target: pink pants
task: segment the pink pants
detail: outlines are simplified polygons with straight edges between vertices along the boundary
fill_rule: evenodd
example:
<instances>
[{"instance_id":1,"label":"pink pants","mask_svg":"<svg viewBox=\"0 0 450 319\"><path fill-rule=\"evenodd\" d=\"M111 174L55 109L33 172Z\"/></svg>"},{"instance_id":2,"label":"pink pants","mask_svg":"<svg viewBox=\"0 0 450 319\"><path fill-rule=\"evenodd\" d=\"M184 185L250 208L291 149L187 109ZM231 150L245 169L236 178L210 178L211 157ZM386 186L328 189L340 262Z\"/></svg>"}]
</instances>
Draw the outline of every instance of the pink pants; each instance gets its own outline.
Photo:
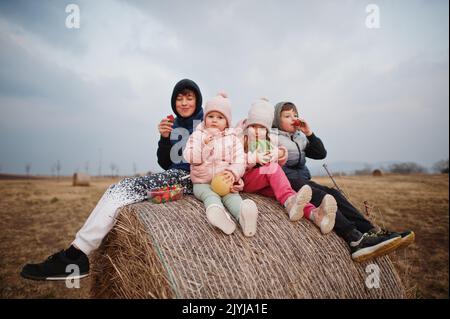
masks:
<instances>
[{"instance_id":1,"label":"pink pants","mask_svg":"<svg viewBox=\"0 0 450 319\"><path fill-rule=\"evenodd\" d=\"M280 204L284 205L287 199L296 193L292 188L289 181L284 172L278 163L270 163L263 166L249 170L243 175L244 187L244 192L251 193L257 193L268 197L275 198ZM304 211L305 217L309 218L311 212L315 207L313 204L309 203L305 206Z\"/></svg>"}]
</instances>

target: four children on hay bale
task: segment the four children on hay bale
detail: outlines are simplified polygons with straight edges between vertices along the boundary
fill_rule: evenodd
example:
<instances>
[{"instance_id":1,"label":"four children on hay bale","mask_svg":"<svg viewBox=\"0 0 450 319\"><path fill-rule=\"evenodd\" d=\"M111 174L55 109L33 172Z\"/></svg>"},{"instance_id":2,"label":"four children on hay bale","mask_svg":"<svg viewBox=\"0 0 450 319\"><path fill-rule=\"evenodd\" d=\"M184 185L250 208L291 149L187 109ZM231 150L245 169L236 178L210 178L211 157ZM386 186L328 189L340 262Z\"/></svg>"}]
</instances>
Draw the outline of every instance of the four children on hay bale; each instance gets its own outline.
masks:
<instances>
[{"instance_id":1,"label":"four children on hay bale","mask_svg":"<svg viewBox=\"0 0 450 319\"><path fill-rule=\"evenodd\" d=\"M139 177L125 178L107 189L69 247L52 255L43 262L36 264L26 264L21 271L22 277L35 280L65 280L70 274L72 279L77 278L65 271L68 265L79 265L79 279L89 274L89 262L88 255L99 247L103 239L114 225L119 207L146 200L148 190L177 184L183 186L185 194L193 194L205 204L207 220L228 235L235 231L235 222L225 209L227 208L242 228L244 235L252 237L256 234L258 209L254 202L248 199L243 201L238 191L256 193L275 198L285 207L290 220L295 221L304 216L315 223L325 235L333 230L349 244L352 259L359 262L387 254L414 241L414 233L410 230L399 233L381 229L373 225L337 190L314 183L306 166L306 158L321 159L326 158L326 151L321 140L314 134L306 121L298 117L298 110L292 102L281 102L274 107L265 99L258 100L251 107L247 119L240 121L236 127L232 127L230 101L224 92L206 102L205 113L202 107L202 95L197 83L184 78L175 85L171 98L171 107L177 118L167 117L159 123L160 138L157 152L158 162L165 172ZM183 154L182 149L186 134L190 135Z\"/></svg>"},{"instance_id":2,"label":"four children on hay bale","mask_svg":"<svg viewBox=\"0 0 450 319\"><path fill-rule=\"evenodd\" d=\"M251 199L242 200L238 192L257 193L274 198L285 207L290 220L295 222L304 216L313 221L321 230L325 234L332 230L335 222L337 204L332 195L324 196L321 205L317 208L309 202L312 196L311 186L305 185L297 192L293 190L281 166L287 161L288 153L285 147L276 147L269 135L273 120L273 106L264 99L255 102L250 109L248 118L240 122L236 128L230 127L232 122L230 101L225 93L220 93L206 103L204 121L196 127L195 131L188 140L183 154L185 159L191 164L190 178L193 184L193 194L205 204L207 218L210 223L227 234L232 234L237 226L225 208L225 206L239 223L245 236L253 236L256 232L258 209L255 203ZM215 178L220 178L221 182L211 183Z\"/></svg>"}]
</instances>

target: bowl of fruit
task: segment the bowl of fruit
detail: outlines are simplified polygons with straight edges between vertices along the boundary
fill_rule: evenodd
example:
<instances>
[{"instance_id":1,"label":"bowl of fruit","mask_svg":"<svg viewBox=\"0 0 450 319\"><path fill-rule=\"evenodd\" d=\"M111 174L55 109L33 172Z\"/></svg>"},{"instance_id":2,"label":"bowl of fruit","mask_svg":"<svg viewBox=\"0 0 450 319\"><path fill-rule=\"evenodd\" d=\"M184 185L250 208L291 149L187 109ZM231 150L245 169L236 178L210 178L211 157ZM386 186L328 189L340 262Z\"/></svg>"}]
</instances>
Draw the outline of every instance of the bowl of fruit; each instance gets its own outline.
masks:
<instances>
[{"instance_id":1,"label":"bowl of fruit","mask_svg":"<svg viewBox=\"0 0 450 319\"><path fill-rule=\"evenodd\" d=\"M176 185L172 186L168 186L160 188L156 188L152 189L147 192L148 198L148 200L156 204L165 203L178 200L183 198L183 187L179 185Z\"/></svg>"}]
</instances>

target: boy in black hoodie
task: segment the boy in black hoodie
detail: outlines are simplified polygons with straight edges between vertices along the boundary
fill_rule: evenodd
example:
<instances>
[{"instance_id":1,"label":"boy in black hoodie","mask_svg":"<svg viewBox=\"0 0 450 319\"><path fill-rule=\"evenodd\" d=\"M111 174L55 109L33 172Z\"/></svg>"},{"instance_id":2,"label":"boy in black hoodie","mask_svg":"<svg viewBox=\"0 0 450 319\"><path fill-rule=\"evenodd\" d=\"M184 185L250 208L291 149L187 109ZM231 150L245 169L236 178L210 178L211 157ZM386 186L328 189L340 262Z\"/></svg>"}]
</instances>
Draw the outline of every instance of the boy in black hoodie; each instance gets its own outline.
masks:
<instances>
[{"instance_id":1,"label":"boy in black hoodie","mask_svg":"<svg viewBox=\"0 0 450 319\"><path fill-rule=\"evenodd\" d=\"M70 279L79 279L87 276L89 272L89 262L88 255L99 247L103 239L114 225L119 207L146 200L148 190L175 184L182 184L185 194L192 194L192 183L189 177L190 166L182 160L181 150L194 128L196 121L200 122L203 118L202 97L200 90L196 83L188 79L183 79L176 84L173 90L171 101L172 109L176 116L173 120L168 118L162 120L158 128L161 136L158 145L157 155L159 165L167 171L142 177L126 178L117 183L110 186L101 198L81 229L77 233L74 240L68 249L60 251L50 256L43 262L36 264L26 264L21 271L21 276L28 279L37 280L65 280L70 275ZM69 265L71 270L75 266L79 268L76 274L67 270Z\"/></svg>"}]
</instances>

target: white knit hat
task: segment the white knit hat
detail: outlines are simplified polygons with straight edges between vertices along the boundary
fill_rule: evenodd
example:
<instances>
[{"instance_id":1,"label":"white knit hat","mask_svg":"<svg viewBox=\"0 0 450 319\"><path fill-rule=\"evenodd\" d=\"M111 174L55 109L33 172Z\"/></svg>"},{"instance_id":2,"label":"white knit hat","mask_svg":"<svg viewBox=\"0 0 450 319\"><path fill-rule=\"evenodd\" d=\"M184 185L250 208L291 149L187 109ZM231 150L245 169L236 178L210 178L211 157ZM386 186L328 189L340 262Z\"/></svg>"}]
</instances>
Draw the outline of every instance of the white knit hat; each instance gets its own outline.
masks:
<instances>
[{"instance_id":1,"label":"white knit hat","mask_svg":"<svg viewBox=\"0 0 450 319\"><path fill-rule=\"evenodd\" d=\"M258 124L263 126L269 131L271 130L274 114L274 108L272 104L270 104L267 98L260 98L259 100L253 103L249 111L246 124L247 127L254 124Z\"/></svg>"}]
</instances>

